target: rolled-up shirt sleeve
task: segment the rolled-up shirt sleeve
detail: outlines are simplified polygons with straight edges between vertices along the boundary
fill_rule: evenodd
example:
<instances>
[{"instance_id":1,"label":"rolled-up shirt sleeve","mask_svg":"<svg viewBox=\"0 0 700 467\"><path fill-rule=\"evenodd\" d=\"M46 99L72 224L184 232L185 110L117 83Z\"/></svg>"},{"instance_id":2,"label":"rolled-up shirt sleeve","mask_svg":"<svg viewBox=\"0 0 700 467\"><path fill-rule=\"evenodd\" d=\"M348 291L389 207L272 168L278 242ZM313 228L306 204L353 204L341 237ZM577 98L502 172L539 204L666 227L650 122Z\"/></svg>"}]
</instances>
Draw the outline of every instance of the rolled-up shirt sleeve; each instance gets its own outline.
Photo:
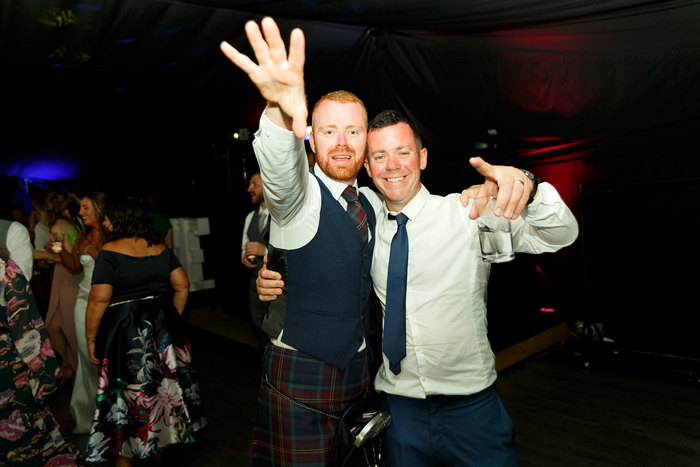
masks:
<instances>
[{"instance_id":1,"label":"rolled-up shirt sleeve","mask_svg":"<svg viewBox=\"0 0 700 467\"><path fill-rule=\"evenodd\" d=\"M520 218L513 221L513 238L515 250L521 252L534 253L553 252L574 242L578 235L578 225L575 217L553 186L548 183L541 183L539 187L539 195L523 212Z\"/></svg>"}]
</instances>

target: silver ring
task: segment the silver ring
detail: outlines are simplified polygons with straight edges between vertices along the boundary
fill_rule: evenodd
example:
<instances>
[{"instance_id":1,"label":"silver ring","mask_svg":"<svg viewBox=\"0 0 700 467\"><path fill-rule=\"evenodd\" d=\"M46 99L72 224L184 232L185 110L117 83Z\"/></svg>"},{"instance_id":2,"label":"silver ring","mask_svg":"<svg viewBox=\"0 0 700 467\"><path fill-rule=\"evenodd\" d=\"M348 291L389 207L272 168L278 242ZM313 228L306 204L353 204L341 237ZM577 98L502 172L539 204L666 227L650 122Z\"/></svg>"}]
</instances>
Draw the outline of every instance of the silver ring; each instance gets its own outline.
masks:
<instances>
[{"instance_id":1,"label":"silver ring","mask_svg":"<svg viewBox=\"0 0 700 467\"><path fill-rule=\"evenodd\" d=\"M518 182L522 184L523 184L524 187L525 183L523 180L519 179L515 179L514 182Z\"/></svg>"}]
</instances>

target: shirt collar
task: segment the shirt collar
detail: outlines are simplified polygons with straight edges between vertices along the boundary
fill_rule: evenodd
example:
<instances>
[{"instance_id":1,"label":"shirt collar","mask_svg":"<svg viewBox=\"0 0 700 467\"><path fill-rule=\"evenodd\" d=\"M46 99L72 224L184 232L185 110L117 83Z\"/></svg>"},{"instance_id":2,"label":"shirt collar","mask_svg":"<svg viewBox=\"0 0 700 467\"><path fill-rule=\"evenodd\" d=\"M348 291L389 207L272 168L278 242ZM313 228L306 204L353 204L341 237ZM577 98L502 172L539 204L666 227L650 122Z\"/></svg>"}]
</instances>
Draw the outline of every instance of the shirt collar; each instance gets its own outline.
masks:
<instances>
[{"instance_id":1,"label":"shirt collar","mask_svg":"<svg viewBox=\"0 0 700 467\"><path fill-rule=\"evenodd\" d=\"M336 200L340 200L343 192L348 185L344 182L340 182L331 178L322 171L318 166L318 163L314 167L314 174L319 177L319 178L329 190L333 196ZM355 180L352 186L354 186L358 191L358 197L359 195L359 190L357 180Z\"/></svg>"},{"instance_id":2,"label":"shirt collar","mask_svg":"<svg viewBox=\"0 0 700 467\"><path fill-rule=\"evenodd\" d=\"M423 207L427 202L430 196L430 193L422 183L419 191L414 197L400 212L404 213L411 220L416 218ZM390 213L395 215L398 212L389 211L385 203L383 204L385 212L384 215L385 216Z\"/></svg>"}]
</instances>

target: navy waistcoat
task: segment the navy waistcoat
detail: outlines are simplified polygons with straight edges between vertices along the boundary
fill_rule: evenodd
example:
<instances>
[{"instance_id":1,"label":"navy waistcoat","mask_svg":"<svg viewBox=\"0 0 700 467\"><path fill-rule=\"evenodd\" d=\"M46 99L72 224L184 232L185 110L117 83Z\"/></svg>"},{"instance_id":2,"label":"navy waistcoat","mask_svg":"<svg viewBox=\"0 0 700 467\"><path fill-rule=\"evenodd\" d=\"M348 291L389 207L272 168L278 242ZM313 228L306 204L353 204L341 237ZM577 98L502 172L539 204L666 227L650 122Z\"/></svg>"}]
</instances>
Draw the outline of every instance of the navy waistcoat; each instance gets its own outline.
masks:
<instances>
[{"instance_id":1,"label":"navy waistcoat","mask_svg":"<svg viewBox=\"0 0 700 467\"><path fill-rule=\"evenodd\" d=\"M304 246L287 252L288 278L288 297L287 310L282 341L301 351L341 369L345 368L358 350L363 340L366 339L369 352L368 326L369 322L369 300L372 286L370 271L374 241L375 218L373 209L364 195L360 194L360 199L367 213L372 240L365 244L359 234L353 221L323 183L319 180L322 202L318 231L312 240Z\"/></svg>"}]
</instances>

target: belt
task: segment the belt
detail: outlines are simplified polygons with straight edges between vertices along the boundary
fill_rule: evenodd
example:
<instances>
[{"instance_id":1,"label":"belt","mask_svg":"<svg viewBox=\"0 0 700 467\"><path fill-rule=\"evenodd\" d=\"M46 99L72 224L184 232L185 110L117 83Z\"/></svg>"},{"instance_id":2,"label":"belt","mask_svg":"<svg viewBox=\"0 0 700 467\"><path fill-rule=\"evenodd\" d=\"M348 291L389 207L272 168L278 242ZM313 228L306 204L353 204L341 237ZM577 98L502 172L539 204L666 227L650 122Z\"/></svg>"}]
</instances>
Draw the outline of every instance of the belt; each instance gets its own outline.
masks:
<instances>
[{"instance_id":1,"label":"belt","mask_svg":"<svg viewBox=\"0 0 700 467\"><path fill-rule=\"evenodd\" d=\"M149 296L145 297L127 300L111 303L107 307L111 307L128 303L136 302L138 301L155 299L160 298L157 296Z\"/></svg>"}]
</instances>

